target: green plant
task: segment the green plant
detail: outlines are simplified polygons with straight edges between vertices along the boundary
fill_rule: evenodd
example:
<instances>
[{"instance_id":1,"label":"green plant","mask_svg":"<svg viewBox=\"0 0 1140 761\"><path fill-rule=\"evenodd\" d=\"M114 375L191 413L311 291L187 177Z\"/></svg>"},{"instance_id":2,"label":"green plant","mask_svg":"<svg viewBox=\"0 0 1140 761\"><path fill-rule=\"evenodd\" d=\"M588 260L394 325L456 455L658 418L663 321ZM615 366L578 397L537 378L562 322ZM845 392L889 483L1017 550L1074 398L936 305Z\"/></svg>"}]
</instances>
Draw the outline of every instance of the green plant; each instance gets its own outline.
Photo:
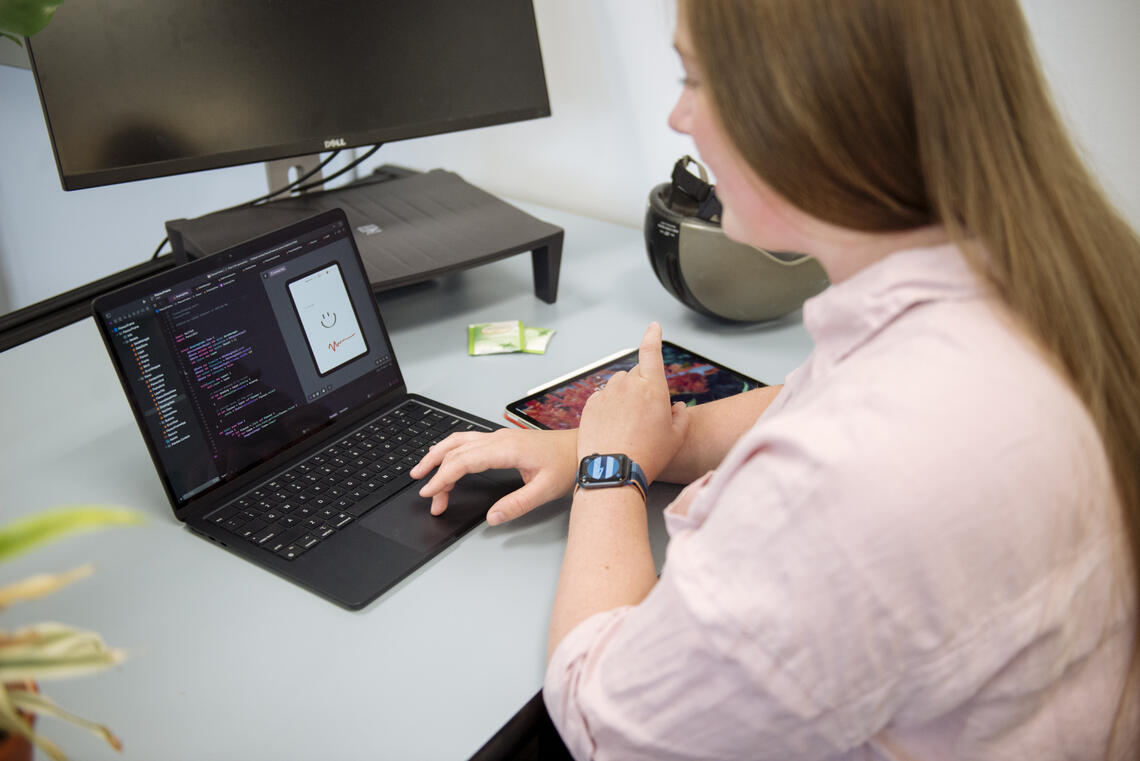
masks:
<instances>
[{"instance_id":1,"label":"green plant","mask_svg":"<svg viewBox=\"0 0 1140 761\"><path fill-rule=\"evenodd\" d=\"M106 727L83 719L64 710L36 690L35 682L96 672L122 662L123 654L107 647L99 635L56 623L42 623L10 632L0 631L0 731L22 735L56 760L65 761L66 757L57 745L38 734L25 716L33 715L54 716L84 727L102 737L116 749L121 749L121 743ZM122 509L101 507L72 507L48 511L15 522L0 530L0 562L24 553L35 547L69 533L111 525L137 524L141 520L133 513ZM45 596L91 574L94 570L89 564L63 573L37 575L0 588L0 611L12 604Z\"/></svg>"},{"instance_id":2,"label":"green plant","mask_svg":"<svg viewBox=\"0 0 1140 761\"><path fill-rule=\"evenodd\" d=\"M22 46L20 38L34 35L43 29L50 20L56 9L64 0L0 0L0 36L7 37Z\"/></svg>"}]
</instances>

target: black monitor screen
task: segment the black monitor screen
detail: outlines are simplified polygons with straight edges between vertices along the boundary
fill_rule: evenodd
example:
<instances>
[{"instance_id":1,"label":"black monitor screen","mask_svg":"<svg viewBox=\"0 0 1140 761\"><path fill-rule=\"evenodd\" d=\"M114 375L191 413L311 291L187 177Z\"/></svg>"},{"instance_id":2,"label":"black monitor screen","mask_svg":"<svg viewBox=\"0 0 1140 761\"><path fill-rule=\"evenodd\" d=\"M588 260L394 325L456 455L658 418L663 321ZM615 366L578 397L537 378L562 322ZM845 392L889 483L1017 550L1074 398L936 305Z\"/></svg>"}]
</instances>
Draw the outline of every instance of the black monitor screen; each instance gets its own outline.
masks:
<instances>
[{"instance_id":1,"label":"black monitor screen","mask_svg":"<svg viewBox=\"0 0 1140 761\"><path fill-rule=\"evenodd\" d=\"M67 0L44 31L30 40L29 50L63 186L72 189L289 157L546 116L551 113L531 0L328 0L320 3L271 0Z\"/></svg>"}]
</instances>

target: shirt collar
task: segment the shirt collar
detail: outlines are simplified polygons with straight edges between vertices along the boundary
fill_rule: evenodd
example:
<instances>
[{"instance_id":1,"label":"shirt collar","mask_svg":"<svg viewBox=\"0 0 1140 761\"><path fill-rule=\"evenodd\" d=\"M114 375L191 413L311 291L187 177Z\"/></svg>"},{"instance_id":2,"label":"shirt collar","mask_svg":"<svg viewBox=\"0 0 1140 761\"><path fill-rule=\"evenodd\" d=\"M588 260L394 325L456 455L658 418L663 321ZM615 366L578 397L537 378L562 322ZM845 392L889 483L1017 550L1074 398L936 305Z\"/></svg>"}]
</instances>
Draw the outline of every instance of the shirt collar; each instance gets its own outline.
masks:
<instances>
[{"instance_id":1,"label":"shirt collar","mask_svg":"<svg viewBox=\"0 0 1140 761\"><path fill-rule=\"evenodd\" d=\"M981 294L981 286L956 244L944 244L939 246L898 251L867 267L805 302L803 309L803 323L814 340L817 352L823 351L835 360L841 359L881 330L906 310L925 303L976 298Z\"/></svg>"}]
</instances>

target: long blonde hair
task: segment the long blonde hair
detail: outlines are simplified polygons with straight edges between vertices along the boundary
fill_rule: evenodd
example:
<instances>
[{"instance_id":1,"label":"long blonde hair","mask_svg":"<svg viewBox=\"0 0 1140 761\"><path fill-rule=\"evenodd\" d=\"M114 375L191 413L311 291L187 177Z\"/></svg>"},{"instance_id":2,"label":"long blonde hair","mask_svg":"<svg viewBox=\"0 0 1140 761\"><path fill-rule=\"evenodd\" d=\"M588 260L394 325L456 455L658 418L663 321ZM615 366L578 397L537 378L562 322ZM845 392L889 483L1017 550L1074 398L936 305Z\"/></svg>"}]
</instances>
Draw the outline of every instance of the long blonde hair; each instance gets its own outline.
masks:
<instances>
[{"instance_id":1,"label":"long blonde hair","mask_svg":"<svg viewBox=\"0 0 1140 761\"><path fill-rule=\"evenodd\" d=\"M1075 150L1050 99L1018 1L1014 0L685 0L680 6L711 100L730 140L753 170L793 205L827 222L864 231L897 231L938 223L946 225L976 271L1060 364L1096 423L1107 452L1130 540L1133 590L1140 584L1140 239L1109 203ZM1118 718L1140 680L1140 631L1134 639L1132 667Z\"/></svg>"}]
</instances>

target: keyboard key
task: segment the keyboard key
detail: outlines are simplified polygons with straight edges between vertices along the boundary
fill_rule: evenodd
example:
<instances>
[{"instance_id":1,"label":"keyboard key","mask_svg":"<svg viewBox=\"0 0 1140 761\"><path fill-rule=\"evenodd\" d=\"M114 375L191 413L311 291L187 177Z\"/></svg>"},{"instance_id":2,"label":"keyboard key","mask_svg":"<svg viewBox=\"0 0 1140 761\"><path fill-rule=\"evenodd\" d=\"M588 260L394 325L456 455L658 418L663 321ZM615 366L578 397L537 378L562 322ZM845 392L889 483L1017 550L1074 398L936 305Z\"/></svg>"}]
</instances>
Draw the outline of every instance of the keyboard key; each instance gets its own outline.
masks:
<instances>
[{"instance_id":1,"label":"keyboard key","mask_svg":"<svg viewBox=\"0 0 1140 761\"><path fill-rule=\"evenodd\" d=\"M298 544L291 544L277 552L278 555L287 560L292 560L304 553L306 548L303 547Z\"/></svg>"},{"instance_id":2,"label":"keyboard key","mask_svg":"<svg viewBox=\"0 0 1140 761\"><path fill-rule=\"evenodd\" d=\"M245 539L251 539L255 533L257 533L266 527L266 523L263 521L251 521L243 526L237 531L237 535Z\"/></svg>"},{"instance_id":3,"label":"keyboard key","mask_svg":"<svg viewBox=\"0 0 1140 761\"><path fill-rule=\"evenodd\" d=\"M280 530L276 525L271 525L263 528L248 538L256 544L263 545L278 534Z\"/></svg>"},{"instance_id":4,"label":"keyboard key","mask_svg":"<svg viewBox=\"0 0 1140 761\"><path fill-rule=\"evenodd\" d=\"M373 500L367 500L356 503L345 509L345 513L358 518L368 512L379 503Z\"/></svg>"},{"instance_id":5,"label":"keyboard key","mask_svg":"<svg viewBox=\"0 0 1140 761\"><path fill-rule=\"evenodd\" d=\"M306 534L306 531L301 528L282 528L275 537L266 542L263 546L273 552L278 553L284 548L292 544Z\"/></svg>"},{"instance_id":6,"label":"keyboard key","mask_svg":"<svg viewBox=\"0 0 1140 761\"><path fill-rule=\"evenodd\" d=\"M222 525L229 519L239 512L237 506L230 506L217 511L209 516L209 520L215 524Z\"/></svg>"}]
</instances>

